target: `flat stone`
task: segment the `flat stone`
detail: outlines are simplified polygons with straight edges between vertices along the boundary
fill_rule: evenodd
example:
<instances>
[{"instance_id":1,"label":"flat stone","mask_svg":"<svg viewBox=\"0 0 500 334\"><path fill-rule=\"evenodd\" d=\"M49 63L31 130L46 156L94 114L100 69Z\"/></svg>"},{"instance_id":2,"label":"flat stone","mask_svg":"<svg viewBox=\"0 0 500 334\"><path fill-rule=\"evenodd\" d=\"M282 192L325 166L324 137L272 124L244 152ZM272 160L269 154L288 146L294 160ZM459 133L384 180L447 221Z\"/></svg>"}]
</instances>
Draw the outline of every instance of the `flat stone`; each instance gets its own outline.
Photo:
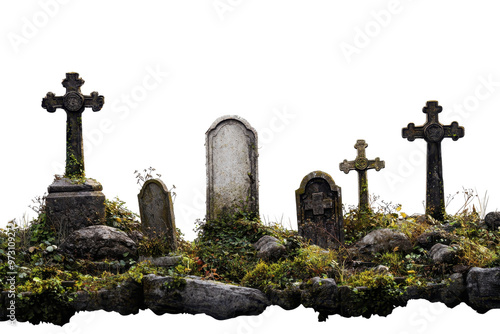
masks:
<instances>
[{"instance_id":1,"label":"flat stone","mask_svg":"<svg viewBox=\"0 0 500 334\"><path fill-rule=\"evenodd\" d=\"M174 256L154 257L148 257L140 256L138 262L148 261L153 265L155 266L168 268L169 267L175 266L182 260L182 256Z\"/></svg>"},{"instance_id":2,"label":"flat stone","mask_svg":"<svg viewBox=\"0 0 500 334\"><path fill-rule=\"evenodd\" d=\"M182 313L197 314L204 313L216 319L221 320L229 319L242 315L257 315L262 313L271 303L262 292L256 289L231 285L218 282L187 278L181 282L171 277L162 277L151 274L143 277L144 297L144 307L151 309L155 314L174 313L172 314Z\"/></svg>"},{"instance_id":3,"label":"flat stone","mask_svg":"<svg viewBox=\"0 0 500 334\"><path fill-rule=\"evenodd\" d=\"M83 183L78 183L67 178L59 178L54 181L48 188L48 193L69 192L83 192L98 191L102 191L103 189L102 185L94 179L88 179Z\"/></svg>"}]
</instances>

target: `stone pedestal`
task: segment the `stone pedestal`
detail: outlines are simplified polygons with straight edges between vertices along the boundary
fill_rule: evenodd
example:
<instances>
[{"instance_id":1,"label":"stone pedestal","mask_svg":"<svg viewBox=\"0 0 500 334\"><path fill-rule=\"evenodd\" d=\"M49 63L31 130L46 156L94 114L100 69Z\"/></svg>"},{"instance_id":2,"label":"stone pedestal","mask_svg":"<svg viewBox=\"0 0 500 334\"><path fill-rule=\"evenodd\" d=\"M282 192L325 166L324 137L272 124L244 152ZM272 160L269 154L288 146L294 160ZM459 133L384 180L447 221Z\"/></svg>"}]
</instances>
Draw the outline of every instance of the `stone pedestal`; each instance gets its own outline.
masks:
<instances>
[{"instance_id":1,"label":"stone pedestal","mask_svg":"<svg viewBox=\"0 0 500 334\"><path fill-rule=\"evenodd\" d=\"M105 197L102 192L102 185L96 181L88 178L84 183L77 183L66 178L56 179L48 188L48 194L46 201L47 223L55 229L60 239L64 239L69 234L73 231L90 226L104 224L105 220Z\"/></svg>"}]
</instances>

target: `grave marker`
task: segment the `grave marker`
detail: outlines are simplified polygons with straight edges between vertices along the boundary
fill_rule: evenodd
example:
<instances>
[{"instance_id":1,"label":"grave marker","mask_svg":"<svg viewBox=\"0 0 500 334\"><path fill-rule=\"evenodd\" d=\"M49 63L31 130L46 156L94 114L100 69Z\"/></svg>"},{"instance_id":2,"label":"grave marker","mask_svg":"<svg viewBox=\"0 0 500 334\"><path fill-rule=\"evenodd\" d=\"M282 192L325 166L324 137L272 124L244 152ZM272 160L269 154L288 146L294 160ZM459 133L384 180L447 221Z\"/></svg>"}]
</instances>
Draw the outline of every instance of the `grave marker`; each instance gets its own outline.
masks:
<instances>
[{"instance_id":1,"label":"grave marker","mask_svg":"<svg viewBox=\"0 0 500 334\"><path fill-rule=\"evenodd\" d=\"M171 195L164 183L158 179L150 179L145 182L138 196L142 230L145 235L150 239L165 239L167 245L166 249L174 252L177 248L177 242L175 220L172 200Z\"/></svg>"},{"instance_id":2,"label":"grave marker","mask_svg":"<svg viewBox=\"0 0 500 334\"><path fill-rule=\"evenodd\" d=\"M343 243L344 239L342 205L341 188L337 186L330 175L321 171L314 171L303 178L299 188L295 191L296 200L298 229L299 235L310 241L314 244L324 248L331 248Z\"/></svg>"},{"instance_id":3,"label":"grave marker","mask_svg":"<svg viewBox=\"0 0 500 334\"><path fill-rule=\"evenodd\" d=\"M49 186L46 201L47 220L56 230L62 239L74 230L93 225L103 224L105 217L104 195L101 191L103 186L95 180L85 178L84 163L82 125L81 116L86 107L91 107L93 111L99 111L104 103L104 97L93 91L89 96L81 94L80 88L84 83L77 73L66 73L66 77L61 83L66 89L66 95L56 97L54 93L48 92L42 102L42 107L49 112L55 112L58 107L65 110L67 115L66 136L66 166L64 178L58 178Z\"/></svg>"},{"instance_id":4,"label":"grave marker","mask_svg":"<svg viewBox=\"0 0 500 334\"><path fill-rule=\"evenodd\" d=\"M438 119L438 114L442 111L442 107L438 105L438 101L427 101L426 106L422 110L427 116L427 122L422 126L416 127L414 123L409 123L407 127L402 129L402 137L406 138L410 141L414 141L416 138L423 139L427 142L427 173L426 196L426 214L439 221L443 221L445 212L444 191L441 150L441 141L445 138L451 138L455 141L464 136L464 127L458 126L458 122L453 122L449 125L443 126Z\"/></svg>"},{"instance_id":5,"label":"grave marker","mask_svg":"<svg viewBox=\"0 0 500 334\"><path fill-rule=\"evenodd\" d=\"M378 171L385 167L385 162L381 161L379 157L377 157L373 160L367 160L365 150L368 145L364 140L358 140L354 146L354 148L358 150L358 155L354 161L349 161L345 160L341 163L339 165L340 170L347 174L348 174L350 170L356 170L358 173L358 187L359 205L358 207L360 212L370 212L367 173L367 169L374 169Z\"/></svg>"},{"instance_id":6,"label":"grave marker","mask_svg":"<svg viewBox=\"0 0 500 334\"><path fill-rule=\"evenodd\" d=\"M212 220L222 215L231 215L241 210L258 216L258 158L257 131L245 120L238 116L223 116L213 123L206 133L206 155L207 177L207 219Z\"/></svg>"}]
</instances>

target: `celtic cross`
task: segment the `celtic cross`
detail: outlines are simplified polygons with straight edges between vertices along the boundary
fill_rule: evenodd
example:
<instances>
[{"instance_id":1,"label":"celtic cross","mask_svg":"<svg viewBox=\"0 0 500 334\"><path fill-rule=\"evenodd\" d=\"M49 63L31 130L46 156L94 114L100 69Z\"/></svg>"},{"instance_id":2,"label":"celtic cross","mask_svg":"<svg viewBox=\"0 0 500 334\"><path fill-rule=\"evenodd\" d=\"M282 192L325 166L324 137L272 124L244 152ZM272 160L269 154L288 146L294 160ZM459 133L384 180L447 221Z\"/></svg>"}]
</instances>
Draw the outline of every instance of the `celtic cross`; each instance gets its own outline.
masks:
<instances>
[{"instance_id":1,"label":"celtic cross","mask_svg":"<svg viewBox=\"0 0 500 334\"><path fill-rule=\"evenodd\" d=\"M83 142L82 123L81 116L86 107L90 107L95 112L100 111L104 103L104 97L97 94L97 92L93 92L89 95L82 95L80 88L85 81L79 77L79 73L66 73L66 78L62 81L62 85L66 88L66 94L63 96L55 96L53 92L48 92L42 102L42 107L49 112L55 112L57 108L61 108L65 110L67 115L66 142L66 162L65 177L84 177L84 165Z\"/></svg>"},{"instance_id":2,"label":"celtic cross","mask_svg":"<svg viewBox=\"0 0 500 334\"><path fill-rule=\"evenodd\" d=\"M385 162L378 157L373 160L367 160L365 150L368 145L364 140L358 140L354 146L358 153L356 159L352 161L345 160L341 163L339 165L340 170L347 174L352 170L356 170L358 173L358 185L359 207L359 212L370 212L369 201L369 197L367 175L367 169L374 169L378 171L385 167Z\"/></svg>"},{"instance_id":3,"label":"celtic cross","mask_svg":"<svg viewBox=\"0 0 500 334\"><path fill-rule=\"evenodd\" d=\"M426 196L426 214L439 221L443 221L445 212L443 175L442 170L441 141L445 138L451 138L455 141L464 136L464 127L458 126L458 122L453 122L449 125L443 126L438 119L438 114L442 111L442 107L438 105L438 101L428 101L422 111L427 114L427 122L422 126L417 126L413 123L409 123L407 127L402 129L402 136L413 142L416 138L423 139L427 142L427 173Z\"/></svg>"}]
</instances>

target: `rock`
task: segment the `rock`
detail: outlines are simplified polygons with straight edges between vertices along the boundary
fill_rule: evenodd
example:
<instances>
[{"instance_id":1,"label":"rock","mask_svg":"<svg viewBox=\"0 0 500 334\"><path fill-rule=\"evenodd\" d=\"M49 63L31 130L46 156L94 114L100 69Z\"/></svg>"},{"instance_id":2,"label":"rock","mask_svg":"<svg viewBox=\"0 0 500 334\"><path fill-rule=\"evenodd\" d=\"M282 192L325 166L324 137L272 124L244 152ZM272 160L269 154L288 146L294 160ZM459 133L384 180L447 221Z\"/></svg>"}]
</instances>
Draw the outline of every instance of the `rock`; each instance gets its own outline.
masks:
<instances>
[{"instance_id":1,"label":"rock","mask_svg":"<svg viewBox=\"0 0 500 334\"><path fill-rule=\"evenodd\" d=\"M157 258L140 256L139 258L139 262L146 261L150 261L152 265L160 267L166 267L164 268L175 266L182 260L182 256L173 256L155 257Z\"/></svg>"},{"instance_id":2,"label":"rock","mask_svg":"<svg viewBox=\"0 0 500 334\"><path fill-rule=\"evenodd\" d=\"M277 238L267 235L260 238L254 245L257 250L257 256L265 261L275 261L279 259L286 254L286 250L285 246L281 244Z\"/></svg>"},{"instance_id":3,"label":"rock","mask_svg":"<svg viewBox=\"0 0 500 334\"><path fill-rule=\"evenodd\" d=\"M137 314L143 305L143 300L142 285L130 279L129 279L122 282L117 286L111 289L103 289L99 290L95 293L84 291L78 291L74 299L71 304L75 311L92 311L96 310L115 311L122 315Z\"/></svg>"},{"instance_id":4,"label":"rock","mask_svg":"<svg viewBox=\"0 0 500 334\"><path fill-rule=\"evenodd\" d=\"M106 259L111 260L120 260L124 259L124 254L129 253L126 258L137 259L137 248L136 244L132 239L128 237L126 233L118 229L112 227L101 225L96 225L77 230L67 237L60 246L61 251L74 257L84 259L95 261Z\"/></svg>"},{"instance_id":5,"label":"rock","mask_svg":"<svg viewBox=\"0 0 500 334\"><path fill-rule=\"evenodd\" d=\"M418 237L416 241L417 245L427 250L431 249L435 244L439 243L447 245L451 244L452 240L446 232L442 230L431 230L433 231L425 232Z\"/></svg>"},{"instance_id":6,"label":"rock","mask_svg":"<svg viewBox=\"0 0 500 334\"><path fill-rule=\"evenodd\" d=\"M242 315L257 315L262 313L271 303L262 292L256 289L231 285L217 282L189 278L183 279L168 277L161 277L153 274L149 274L143 278L144 296L144 307L151 309L155 314L160 315L166 313L182 313L197 314L204 313L216 319L221 320L232 318Z\"/></svg>"},{"instance_id":7,"label":"rock","mask_svg":"<svg viewBox=\"0 0 500 334\"><path fill-rule=\"evenodd\" d=\"M479 312L483 313L493 308L500 308L500 267L492 268L480 268L474 267L469 272L466 279L468 298L469 296L469 305Z\"/></svg>"},{"instance_id":8,"label":"rock","mask_svg":"<svg viewBox=\"0 0 500 334\"><path fill-rule=\"evenodd\" d=\"M466 287L464 277L461 273L455 273L450 276L449 280L449 284L446 288L442 290L441 297L441 301L447 305L448 307L452 307L456 306L462 302L467 300L466 291Z\"/></svg>"},{"instance_id":9,"label":"rock","mask_svg":"<svg viewBox=\"0 0 500 334\"><path fill-rule=\"evenodd\" d=\"M485 217L484 221L487 226L489 230L495 231L499 231L500 225L500 212L489 212Z\"/></svg>"},{"instance_id":10,"label":"rock","mask_svg":"<svg viewBox=\"0 0 500 334\"><path fill-rule=\"evenodd\" d=\"M378 253L390 252L395 251L406 253L410 252L412 248L412 245L409 239L405 234L389 229L378 229L369 233L358 242L354 247L360 255L364 255L370 257Z\"/></svg>"},{"instance_id":11,"label":"rock","mask_svg":"<svg viewBox=\"0 0 500 334\"><path fill-rule=\"evenodd\" d=\"M378 274L383 274L388 272L389 270L390 269L386 266L382 265L379 265L375 267L371 270L375 273Z\"/></svg>"},{"instance_id":12,"label":"rock","mask_svg":"<svg viewBox=\"0 0 500 334\"><path fill-rule=\"evenodd\" d=\"M133 230L128 233L128 235L137 245L144 237L143 233L137 230Z\"/></svg>"},{"instance_id":13,"label":"rock","mask_svg":"<svg viewBox=\"0 0 500 334\"><path fill-rule=\"evenodd\" d=\"M296 308L301 305L301 296L302 292L297 286L293 285L289 286L283 290L270 288L266 294L272 305L277 305L286 310L291 310Z\"/></svg>"},{"instance_id":14,"label":"rock","mask_svg":"<svg viewBox=\"0 0 500 334\"><path fill-rule=\"evenodd\" d=\"M311 308L320 313L320 319L326 319L330 315L340 311L341 305L339 288L338 288L334 279L329 278L325 279L318 277L314 277L306 283L306 285L302 293L302 303L304 307Z\"/></svg>"},{"instance_id":15,"label":"rock","mask_svg":"<svg viewBox=\"0 0 500 334\"><path fill-rule=\"evenodd\" d=\"M430 250L428 254L431 259L432 259L434 263L441 264L454 264L456 261L456 251L453 247L439 243L436 243Z\"/></svg>"}]
</instances>

